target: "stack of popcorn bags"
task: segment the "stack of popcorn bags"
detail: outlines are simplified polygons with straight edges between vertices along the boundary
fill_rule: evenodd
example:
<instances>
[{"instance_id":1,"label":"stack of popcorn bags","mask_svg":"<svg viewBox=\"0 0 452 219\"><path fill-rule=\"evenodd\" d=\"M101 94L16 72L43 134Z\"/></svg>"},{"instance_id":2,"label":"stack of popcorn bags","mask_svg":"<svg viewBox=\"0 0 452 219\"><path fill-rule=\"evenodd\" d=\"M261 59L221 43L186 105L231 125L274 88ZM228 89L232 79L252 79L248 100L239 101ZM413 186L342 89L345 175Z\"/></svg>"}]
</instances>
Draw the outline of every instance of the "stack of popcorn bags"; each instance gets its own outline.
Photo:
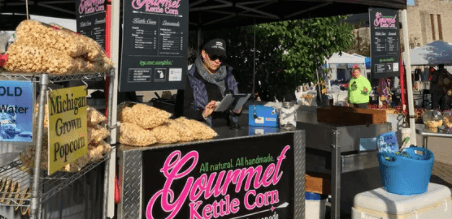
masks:
<instances>
[{"instance_id":1,"label":"stack of popcorn bags","mask_svg":"<svg viewBox=\"0 0 452 219\"><path fill-rule=\"evenodd\" d=\"M118 141L122 144L133 146L147 146L155 144L169 144L179 142L187 142L197 140L204 140L211 139L217 136L216 132L208 126L198 121L189 119L182 117L174 120L170 119L171 114L163 110L161 110L145 104L126 102L118 106L118 120L121 122L119 130Z\"/></svg>"},{"instance_id":2,"label":"stack of popcorn bags","mask_svg":"<svg viewBox=\"0 0 452 219\"><path fill-rule=\"evenodd\" d=\"M106 117L99 112L95 109L87 106L87 115L88 137L88 153L74 162L63 167L60 171L67 172L77 172L87 165L92 162L97 162L101 160L105 154L111 150L111 146L103 140L109 136L108 130L105 127L101 125L106 121ZM43 170L48 170L48 114L46 113L44 124L44 130L42 147L41 158L41 163L40 168ZM35 160L35 146L31 146L20 154L20 159L25 167L33 168ZM45 108L47 109L47 105Z\"/></svg>"},{"instance_id":3,"label":"stack of popcorn bags","mask_svg":"<svg viewBox=\"0 0 452 219\"><path fill-rule=\"evenodd\" d=\"M108 71L112 67L112 63L105 54L99 44L90 38L55 25L50 25L32 20L27 20L20 23L16 29L16 39L14 43L10 45L7 51L8 56L8 60L4 66L7 71L19 73L35 73L66 74L91 73Z\"/></svg>"}]
</instances>

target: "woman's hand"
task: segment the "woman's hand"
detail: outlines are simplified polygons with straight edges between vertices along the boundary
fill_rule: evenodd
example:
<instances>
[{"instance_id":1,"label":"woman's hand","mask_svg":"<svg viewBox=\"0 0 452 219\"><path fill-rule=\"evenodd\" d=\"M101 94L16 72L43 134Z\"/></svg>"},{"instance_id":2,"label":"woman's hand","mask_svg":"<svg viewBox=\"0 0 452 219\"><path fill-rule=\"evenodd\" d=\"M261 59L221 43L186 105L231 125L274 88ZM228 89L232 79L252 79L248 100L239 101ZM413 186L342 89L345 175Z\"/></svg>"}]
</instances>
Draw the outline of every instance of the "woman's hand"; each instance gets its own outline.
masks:
<instances>
[{"instance_id":1,"label":"woman's hand","mask_svg":"<svg viewBox=\"0 0 452 219\"><path fill-rule=\"evenodd\" d=\"M214 101L210 101L206 106L203 112L202 111L202 115L205 119L206 118L212 114L216 107L216 102Z\"/></svg>"},{"instance_id":2,"label":"woman's hand","mask_svg":"<svg viewBox=\"0 0 452 219\"><path fill-rule=\"evenodd\" d=\"M242 112L243 107L239 107L241 108L236 111L234 111L234 113L239 114L240 114L241 110Z\"/></svg>"},{"instance_id":3,"label":"woman's hand","mask_svg":"<svg viewBox=\"0 0 452 219\"><path fill-rule=\"evenodd\" d=\"M363 90L365 92L367 92L368 90L365 86Z\"/></svg>"}]
</instances>

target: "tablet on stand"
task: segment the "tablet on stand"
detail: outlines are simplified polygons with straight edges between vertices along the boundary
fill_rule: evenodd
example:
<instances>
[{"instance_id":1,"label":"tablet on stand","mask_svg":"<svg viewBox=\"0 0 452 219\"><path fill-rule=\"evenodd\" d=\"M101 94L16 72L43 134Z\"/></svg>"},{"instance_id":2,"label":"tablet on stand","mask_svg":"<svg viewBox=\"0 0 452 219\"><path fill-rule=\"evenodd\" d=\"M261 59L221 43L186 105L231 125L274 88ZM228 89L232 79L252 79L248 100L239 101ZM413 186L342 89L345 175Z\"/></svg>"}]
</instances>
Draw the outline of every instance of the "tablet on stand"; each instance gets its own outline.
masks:
<instances>
[{"instance_id":1,"label":"tablet on stand","mask_svg":"<svg viewBox=\"0 0 452 219\"><path fill-rule=\"evenodd\" d=\"M251 95L252 94L227 94L220 103L217 103L217 108L216 106L215 112L223 112L227 111L229 112L230 124L230 128L234 130L239 130L240 128L238 121L238 119L234 112L238 110L244 105Z\"/></svg>"}]
</instances>

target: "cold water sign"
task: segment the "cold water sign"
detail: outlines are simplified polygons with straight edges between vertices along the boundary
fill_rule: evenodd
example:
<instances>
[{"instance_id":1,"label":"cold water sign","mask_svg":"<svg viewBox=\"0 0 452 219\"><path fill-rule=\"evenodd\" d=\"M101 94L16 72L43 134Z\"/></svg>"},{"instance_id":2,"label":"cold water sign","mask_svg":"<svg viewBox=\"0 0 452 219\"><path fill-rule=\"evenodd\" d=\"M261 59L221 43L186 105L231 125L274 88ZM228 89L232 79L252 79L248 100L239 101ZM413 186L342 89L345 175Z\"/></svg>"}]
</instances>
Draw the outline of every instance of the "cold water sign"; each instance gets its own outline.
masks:
<instances>
[{"instance_id":1,"label":"cold water sign","mask_svg":"<svg viewBox=\"0 0 452 219\"><path fill-rule=\"evenodd\" d=\"M143 151L143 188L144 192L143 213L143 218L152 219L166 218L171 219L209 219L218 218L269 219L294 218L294 161L293 134L276 136L263 136L259 138L237 140L233 141L199 144L192 147L180 147L180 150L169 149Z\"/></svg>"},{"instance_id":2,"label":"cold water sign","mask_svg":"<svg viewBox=\"0 0 452 219\"><path fill-rule=\"evenodd\" d=\"M49 158L49 174L52 174L66 165L71 163L86 154L88 145L87 132L86 96L86 86L80 86L76 87L54 90L51 92L48 98L49 116L49 146L48 150Z\"/></svg>"},{"instance_id":3,"label":"cold water sign","mask_svg":"<svg viewBox=\"0 0 452 219\"><path fill-rule=\"evenodd\" d=\"M372 8L369 10L371 29L371 70L373 78L381 78L398 76L399 74L400 41L399 34L399 27L398 12L397 10L378 8Z\"/></svg>"},{"instance_id":4,"label":"cold water sign","mask_svg":"<svg viewBox=\"0 0 452 219\"><path fill-rule=\"evenodd\" d=\"M33 85L31 82L23 81L0 81L0 123L1 127L0 136L0 141L25 142L33 142L33 135L32 137L33 130Z\"/></svg>"}]
</instances>

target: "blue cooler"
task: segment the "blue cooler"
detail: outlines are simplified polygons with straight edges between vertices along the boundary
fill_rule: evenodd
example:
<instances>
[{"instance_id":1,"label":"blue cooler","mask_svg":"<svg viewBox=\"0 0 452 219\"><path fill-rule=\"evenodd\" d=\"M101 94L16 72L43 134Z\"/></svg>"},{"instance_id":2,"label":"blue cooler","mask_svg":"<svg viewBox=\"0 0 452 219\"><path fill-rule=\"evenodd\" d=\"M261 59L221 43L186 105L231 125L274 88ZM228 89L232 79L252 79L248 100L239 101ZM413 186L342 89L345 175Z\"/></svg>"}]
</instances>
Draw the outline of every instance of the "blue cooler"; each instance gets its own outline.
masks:
<instances>
[{"instance_id":1,"label":"blue cooler","mask_svg":"<svg viewBox=\"0 0 452 219\"><path fill-rule=\"evenodd\" d=\"M428 149L417 147L411 147L404 150L409 154L409 158L385 152L381 152L377 154L381 173L383 186L388 192L401 195L406 195L421 194L427 191L428 185L430 180L434 159L434 154ZM386 156L389 160L385 159Z\"/></svg>"},{"instance_id":2,"label":"blue cooler","mask_svg":"<svg viewBox=\"0 0 452 219\"><path fill-rule=\"evenodd\" d=\"M278 132L278 128L276 127L265 127L249 126L249 135L261 135L269 133L276 133Z\"/></svg>"},{"instance_id":3,"label":"blue cooler","mask_svg":"<svg viewBox=\"0 0 452 219\"><path fill-rule=\"evenodd\" d=\"M327 196L325 195L316 194L316 193L305 192L305 218L308 219L324 219L325 217Z\"/></svg>"},{"instance_id":4,"label":"blue cooler","mask_svg":"<svg viewBox=\"0 0 452 219\"><path fill-rule=\"evenodd\" d=\"M279 114L276 108L259 105L249 105L249 126L266 127L278 127L279 122L278 117L279 119Z\"/></svg>"}]
</instances>

